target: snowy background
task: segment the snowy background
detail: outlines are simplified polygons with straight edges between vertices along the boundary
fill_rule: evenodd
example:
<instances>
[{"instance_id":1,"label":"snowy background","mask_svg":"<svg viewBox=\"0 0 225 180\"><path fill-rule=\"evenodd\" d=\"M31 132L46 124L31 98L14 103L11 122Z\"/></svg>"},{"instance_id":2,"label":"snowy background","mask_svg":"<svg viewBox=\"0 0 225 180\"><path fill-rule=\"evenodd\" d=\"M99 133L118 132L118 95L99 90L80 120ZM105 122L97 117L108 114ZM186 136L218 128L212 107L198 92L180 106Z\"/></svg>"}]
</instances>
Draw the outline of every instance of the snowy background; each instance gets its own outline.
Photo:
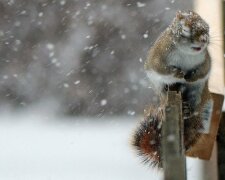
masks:
<instances>
[{"instance_id":1,"label":"snowy background","mask_svg":"<svg viewBox=\"0 0 225 180\"><path fill-rule=\"evenodd\" d=\"M181 0L123 0L119 1L108 0L0 0L0 111L1 115L0 122L0 180L85 180L89 179L98 180L124 180L151 179L156 180L162 178L162 173L144 166L139 162L141 161L132 150L129 144L129 139L136 124L141 117L145 105L157 102L152 90L148 88L148 83L143 70L143 65L149 48L162 30L166 28L171 21L177 9L191 9L191 1ZM188 176L193 180L201 180L201 175L203 164L201 160L188 159Z\"/></svg>"},{"instance_id":2,"label":"snowy background","mask_svg":"<svg viewBox=\"0 0 225 180\"><path fill-rule=\"evenodd\" d=\"M53 98L59 106L58 111L64 114L75 115L92 115L96 116L109 115L132 115L142 113L145 105L155 100L152 96L152 91L148 88L148 84L143 71L143 65L149 48L162 30L166 28L171 21L178 9L191 9L191 1L179 0L144 0L140 1L132 0L123 0L119 1L111 0L31 0L0 0L0 104L10 104L16 108L21 107L25 107L47 98Z\"/></svg>"}]
</instances>

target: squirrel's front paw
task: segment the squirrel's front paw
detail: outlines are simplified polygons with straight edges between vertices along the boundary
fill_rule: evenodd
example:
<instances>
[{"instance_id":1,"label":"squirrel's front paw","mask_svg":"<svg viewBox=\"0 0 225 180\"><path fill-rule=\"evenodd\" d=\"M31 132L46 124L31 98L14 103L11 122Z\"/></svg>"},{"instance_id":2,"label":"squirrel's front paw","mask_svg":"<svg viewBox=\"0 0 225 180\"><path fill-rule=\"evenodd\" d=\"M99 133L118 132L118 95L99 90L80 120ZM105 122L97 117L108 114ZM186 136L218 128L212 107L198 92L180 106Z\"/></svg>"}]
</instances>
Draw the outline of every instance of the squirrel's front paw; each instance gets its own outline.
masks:
<instances>
[{"instance_id":1,"label":"squirrel's front paw","mask_svg":"<svg viewBox=\"0 0 225 180\"><path fill-rule=\"evenodd\" d=\"M181 79L184 78L185 74L184 73L180 68L173 66L171 68L172 73L173 71L174 77Z\"/></svg>"},{"instance_id":2,"label":"squirrel's front paw","mask_svg":"<svg viewBox=\"0 0 225 180\"><path fill-rule=\"evenodd\" d=\"M193 70L188 72L184 75L184 79L188 82L193 82L197 80L198 80L197 75L196 77L197 70Z\"/></svg>"}]
</instances>

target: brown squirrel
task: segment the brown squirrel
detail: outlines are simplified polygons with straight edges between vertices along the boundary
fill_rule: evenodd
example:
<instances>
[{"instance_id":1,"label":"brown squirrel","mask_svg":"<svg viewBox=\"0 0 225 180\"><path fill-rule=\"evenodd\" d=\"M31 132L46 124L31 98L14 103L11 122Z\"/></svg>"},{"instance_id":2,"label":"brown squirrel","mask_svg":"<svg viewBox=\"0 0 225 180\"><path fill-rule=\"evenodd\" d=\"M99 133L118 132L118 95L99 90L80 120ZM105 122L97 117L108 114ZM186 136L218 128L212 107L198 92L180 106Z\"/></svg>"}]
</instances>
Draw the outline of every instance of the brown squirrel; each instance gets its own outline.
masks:
<instances>
[{"instance_id":1,"label":"brown squirrel","mask_svg":"<svg viewBox=\"0 0 225 180\"><path fill-rule=\"evenodd\" d=\"M178 11L170 26L163 32L150 49L147 59L144 66L150 81L152 87L161 98L161 107L151 107L145 111L145 117L135 132L133 138L132 145L137 149L139 154L143 157L145 162L151 162L151 164L161 167L161 158L160 154L161 148L160 144L161 138L161 125L164 119L164 114L163 109L166 98L166 93L168 89L174 89L181 92L183 105L184 133L184 147L187 152L197 141L201 133L208 133L213 105L212 99L208 89L208 82L211 66L211 59L207 49L209 42L209 26L198 14L192 11Z\"/></svg>"}]
</instances>

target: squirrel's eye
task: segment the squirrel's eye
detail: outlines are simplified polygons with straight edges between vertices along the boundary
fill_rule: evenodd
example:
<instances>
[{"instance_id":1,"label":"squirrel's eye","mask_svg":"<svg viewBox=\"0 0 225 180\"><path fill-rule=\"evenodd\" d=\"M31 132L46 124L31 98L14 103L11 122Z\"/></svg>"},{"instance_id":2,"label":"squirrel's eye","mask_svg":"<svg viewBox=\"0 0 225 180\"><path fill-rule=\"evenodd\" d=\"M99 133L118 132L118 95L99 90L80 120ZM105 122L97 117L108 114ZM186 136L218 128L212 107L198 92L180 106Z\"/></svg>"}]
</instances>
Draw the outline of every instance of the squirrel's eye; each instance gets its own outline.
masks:
<instances>
[{"instance_id":1,"label":"squirrel's eye","mask_svg":"<svg viewBox=\"0 0 225 180\"><path fill-rule=\"evenodd\" d=\"M185 37L190 37L191 35L190 31L188 30L183 29L182 32L182 34L181 35Z\"/></svg>"},{"instance_id":2,"label":"squirrel's eye","mask_svg":"<svg viewBox=\"0 0 225 180\"><path fill-rule=\"evenodd\" d=\"M190 37L191 34L190 29L188 26L184 25L182 27L182 34L186 37Z\"/></svg>"}]
</instances>

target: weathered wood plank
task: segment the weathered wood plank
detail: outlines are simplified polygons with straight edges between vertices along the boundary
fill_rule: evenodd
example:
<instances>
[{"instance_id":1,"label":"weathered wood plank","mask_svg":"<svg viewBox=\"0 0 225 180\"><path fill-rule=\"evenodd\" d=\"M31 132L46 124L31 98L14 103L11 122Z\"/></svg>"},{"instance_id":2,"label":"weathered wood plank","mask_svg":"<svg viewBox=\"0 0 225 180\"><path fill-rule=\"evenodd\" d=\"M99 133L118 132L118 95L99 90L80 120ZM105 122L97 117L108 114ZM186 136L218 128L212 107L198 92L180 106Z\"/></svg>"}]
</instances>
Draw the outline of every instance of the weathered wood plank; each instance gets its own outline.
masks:
<instances>
[{"instance_id":1,"label":"weathered wood plank","mask_svg":"<svg viewBox=\"0 0 225 180\"><path fill-rule=\"evenodd\" d=\"M167 104L165 108L165 120L162 126L162 151L163 163L165 180L185 180L186 178L186 163L184 154L183 141L183 125L182 110L181 93L177 94L177 92L175 91L169 91L168 94L168 100Z\"/></svg>"}]
</instances>

